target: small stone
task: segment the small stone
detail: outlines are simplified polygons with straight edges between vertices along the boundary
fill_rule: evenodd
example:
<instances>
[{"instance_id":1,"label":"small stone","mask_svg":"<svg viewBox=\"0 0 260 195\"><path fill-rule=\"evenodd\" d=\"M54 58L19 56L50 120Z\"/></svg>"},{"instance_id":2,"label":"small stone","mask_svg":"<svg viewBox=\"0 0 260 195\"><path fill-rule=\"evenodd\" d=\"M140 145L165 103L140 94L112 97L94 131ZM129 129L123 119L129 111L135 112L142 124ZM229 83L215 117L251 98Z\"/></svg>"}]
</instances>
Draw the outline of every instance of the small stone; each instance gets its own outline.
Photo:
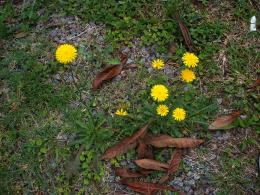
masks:
<instances>
[{"instance_id":1,"label":"small stone","mask_svg":"<svg viewBox=\"0 0 260 195\"><path fill-rule=\"evenodd\" d=\"M190 177L190 175L191 177L193 173L190 171L186 174Z\"/></svg>"},{"instance_id":2,"label":"small stone","mask_svg":"<svg viewBox=\"0 0 260 195\"><path fill-rule=\"evenodd\" d=\"M56 29L55 29L51 31L50 36L52 37L56 37L58 33Z\"/></svg>"},{"instance_id":3,"label":"small stone","mask_svg":"<svg viewBox=\"0 0 260 195\"><path fill-rule=\"evenodd\" d=\"M120 81L122 78L122 76L120 75L117 76L113 79L116 81Z\"/></svg>"},{"instance_id":4,"label":"small stone","mask_svg":"<svg viewBox=\"0 0 260 195\"><path fill-rule=\"evenodd\" d=\"M222 103L223 99L221 98L217 98L217 103L220 104Z\"/></svg>"},{"instance_id":5,"label":"small stone","mask_svg":"<svg viewBox=\"0 0 260 195\"><path fill-rule=\"evenodd\" d=\"M247 117L247 115L241 115L240 118L242 119L246 119Z\"/></svg>"},{"instance_id":6,"label":"small stone","mask_svg":"<svg viewBox=\"0 0 260 195\"><path fill-rule=\"evenodd\" d=\"M58 141L66 141L68 138L66 134L63 133L65 132L60 131L62 132L59 132L56 138Z\"/></svg>"},{"instance_id":7,"label":"small stone","mask_svg":"<svg viewBox=\"0 0 260 195\"><path fill-rule=\"evenodd\" d=\"M55 74L54 77L54 79L59 80L61 80L61 78L60 74Z\"/></svg>"},{"instance_id":8,"label":"small stone","mask_svg":"<svg viewBox=\"0 0 260 195\"><path fill-rule=\"evenodd\" d=\"M128 47L125 48L121 51L126 54L130 52L130 48Z\"/></svg>"},{"instance_id":9,"label":"small stone","mask_svg":"<svg viewBox=\"0 0 260 195\"><path fill-rule=\"evenodd\" d=\"M228 140L229 139L231 134L228 132L226 133L222 136L223 141L224 140Z\"/></svg>"},{"instance_id":10,"label":"small stone","mask_svg":"<svg viewBox=\"0 0 260 195\"><path fill-rule=\"evenodd\" d=\"M189 192L191 189L191 187L190 186L186 186L184 189L185 192Z\"/></svg>"},{"instance_id":11,"label":"small stone","mask_svg":"<svg viewBox=\"0 0 260 195\"><path fill-rule=\"evenodd\" d=\"M200 176L196 174L195 174L193 178L195 179L193 180L199 180L200 178Z\"/></svg>"},{"instance_id":12,"label":"small stone","mask_svg":"<svg viewBox=\"0 0 260 195\"><path fill-rule=\"evenodd\" d=\"M148 68L148 72L151 73L153 72L153 68L149 67L151 68Z\"/></svg>"},{"instance_id":13,"label":"small stone","mask_svg":"<svg viewBox=\"0 0 260 195\"><path fill-rule=\"evenodd\" d=\"M191 188L188 192L188 194L194 194L192 189Z\"/></svg>"},{"instance_id":14,"label":"small stone","mask_svg":"<svg viewBox=\"0 0 260 195\"><path fill-rule=\"evenodd\" d=\"M127 64L132 64L134 61L130 58L129 57L126 63Z\"/></svg>"},{"instance_id":15,"label":"small stone","mask_svg":"<svg viewBox=\"0 0 260 195\"><path fill-rule=\"evenodd\" d=\"M208 159L209 161L214 160L217 156L214 154L210 154L208 157Z\"/></svg>"},{"instance_id":16,"label":"small stone","mask_svg":"<svg viewBox=\"0 0 260 195\"><path fill-rule=\"evenodd\" d=\"M72 83L74 80L74 79L72 75L67 75L66 77L65 75L65 80L70 83ZM76 78L75 80L76 81Z\"/></svg>"},{"instance_id":17,"label":"small stone","mask_svg":"<svg viewBox=\"0 0 260 195\"><path fill-rule=\"evenodd\" d=\"M193 180L190 180L186 182L185 183L190 186L195 186L195 180L191 179Z\"/></svg>"}]
</instances>

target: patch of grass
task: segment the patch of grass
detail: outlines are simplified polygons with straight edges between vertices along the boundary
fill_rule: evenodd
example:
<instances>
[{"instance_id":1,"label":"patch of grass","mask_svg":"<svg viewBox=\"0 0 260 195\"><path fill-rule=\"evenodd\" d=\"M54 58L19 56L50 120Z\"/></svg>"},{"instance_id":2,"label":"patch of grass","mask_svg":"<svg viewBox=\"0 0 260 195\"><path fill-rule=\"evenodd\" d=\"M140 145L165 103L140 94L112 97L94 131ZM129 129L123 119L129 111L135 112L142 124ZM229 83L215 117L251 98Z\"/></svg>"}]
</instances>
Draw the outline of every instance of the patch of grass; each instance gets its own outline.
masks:
<instances>
[{"instance_id":1,"label":"patch of grass","mask_svg":"<svg viewBox=\"0 0 260 195\"><path fill-rule=\"evenodd\" d=\"M231 21L226 23L219 19L213 20L208 18L209 13L198 9L189 1L172 0L168 1L118 1L114 0L102 1L84 0L80 2L74 0L49 2L44 0L24 1L15 5L9 2L4 4L0 11L0 37L5 39L0 46L4 48L0 56L1 61L0 80L0 111L0 194L44 193L86 193L93 181L99 182L103 176L104 168L98 161L98 157L110 146L120 139L133 133L151 118L155 118L151 132L156 133L166 133L177 137L195 134L202 138L210 137L207 128L208 121L212 120L217 109L215 97L223 96L224 108L240 109L249 116L245 119L239 119L235 125L243 127L256 127L258 123L259 104L257 91L247 91L247 87L259 71L256 66L259 60L259 53L256 46L245 44L257 38L258 34L249 34L227 46L226 54L228 59L227 77L222 79L222 71L213 60L222 47L223 34L228 32L230 26L235 25ZM180 59L185 50L182 35L173 14L176 10L180 10L180 15L190 31L192 39L198 51L201 63L196 72L198 79L193 85L184 85L173 78L161 73L149 73L141 60L136 62L138 69L134 71L126 71L128 76L119 82L111 82L94 94L90 91L93 75L101 69L107 62L116 60L117 49L127 45L131 47L134 39L139 39L144 46L155 45L156 52L180 64ZM96 42L79 44L79 63L65 68L53 60L54 45L47 36L50 29L36 30L36 24L46 24L53 13L59 15L75 15L84 20L106 25L106 45L100 45ZM156 105L151 99L149 92L150 87L158 83L166 83L172 90L171 98L167 103L170 107L184 106L188 113L188 120L183 123L176 123L171 120L171 114L166 120L155 116ZM217 177L216 186L227 186L222 192L229 192L236 187L237 179L248 185L248 180L241 175L250 160L244 161L233 157L228 150L221 155L223 169ZM80 174L68 179L66 167L82 144L86 146L80 155ZM249 19L251 8L247 2L239 1L231 11L239 18ZM78 78L77 82L67 82L62 78L58 81L52 78L56 73L64 77L70 70ZM165 56L167 44L172 41L177 43L177 52L172 56ZM124 118L113 116L117 107L125 107L131 115ZM248 137L241 145L242 150L255 145L254 139ZM116 167L123 158L131 159L134 154L130 153L110 161ZM18 33L24 33L26 37L14 38ZM235 169L233 173L226 176L225 172ZM178 72L181 70L173 66L173 71ZM204 6L208 5L209 1L203 1ZM237 188L238 193L244 190ZM157 158L162 159L159 152ZM72 103L78 105L73 108Z\"/></svg>"},{"instance_id":2,"label":"patch of grass","mask_svg":"<svg viewBox=\"0 0 260 195\"><path fill-rule=\"evenodd\" d=\"M252 191L254 188L252 180L250 177L245 175L245 170L249 167L251 167L253 163L254 165L255 159L245 159L239 156L235 156L233 153L233 149L231 148L226 148L220 155L221 159L220 164L221 162L221 169L222 171L218 173L214 179L214 181L216 185L219 189L219 193L222 194L227 194L232 193L241 194L251 192L249 193L254 193L254 191Z\"/></svg>"}]
</instances>

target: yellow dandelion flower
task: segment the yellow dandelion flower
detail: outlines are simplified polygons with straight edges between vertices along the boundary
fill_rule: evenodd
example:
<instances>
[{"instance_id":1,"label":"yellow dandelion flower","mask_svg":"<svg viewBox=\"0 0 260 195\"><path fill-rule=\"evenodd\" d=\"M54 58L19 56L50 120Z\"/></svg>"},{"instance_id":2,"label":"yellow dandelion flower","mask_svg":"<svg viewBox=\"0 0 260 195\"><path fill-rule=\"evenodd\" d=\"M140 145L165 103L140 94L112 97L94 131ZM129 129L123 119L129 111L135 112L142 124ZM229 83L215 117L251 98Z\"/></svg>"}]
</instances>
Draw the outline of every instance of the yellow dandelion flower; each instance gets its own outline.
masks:
<instances>
[{"instance_id":1,"label":"yellow dandelion flower","mask_svg":"<svg viewBox=\"0 0 260 195\"><path fill-rule=\"evenodd\" d=\"M167 106L162 104L163 105L159 105L156 110L158 115L162 116L166 116L168 114L169 110Z\"/></svg>"},{"instance_id":2,"label":"yellow dandelion flower","mask_svg":"<svg viewBox=\"0 0 260 195\"><path fill-rule=\"evenodd\" d=\"M154 59L152 62L152 67L156 69L162 69L164 66L165 65L163 60L161 59Z\"/></svg>"},{"instance_id":3,"label":"yellow dandelion flower","mask_svg":"<svg viewBox=\"0 0 260 195\"><path fill-rule=\"evenodd\" d=\"M184 54L182 58L183 63L188 67L196 67L199 62L199 58L193 53L188 52L184 53Z\"/></svg>"},{"instance_id":4,"label":"yellow dandelion flower","mask_svg":"<svg viewBox=\"0 0 260 195\"><path fill-rule=\"evenodd\" d=\"M57 60L57 61L63 64L67 64L73 61L73 59L74 61L77 55L77 51L76 49L73 45L67 44L63 44L61 45L57 48L55 55Z\"/></svg>"},{"instance_id":5,"label":"yellow dandelion flower","mask_svg":"<svg viewBox=\"0 0 260 195\"><path fill-rule=\"evenodd\" d=\"M172 117L173 115L173 118L177 121L181 121L185 119L186 115L186 111L182 108L175 108L177 109L173 110Z\"/></svg>"},{"instance_id":6,"label":"yellow dandelion flower","mask_svg":"<svg viewBox=\"0 0 260 195\"><path fill-rule=\"evenodd\" d=\"M181 76L182 80L188 83L193 81L196 77L194 72L193 71L188 69L184 69L183 71L182 69Z\"/></svg>"},{"instance_id":7,"label":"yellow dandelion flower","mask_svg":"<svg viewBox=\"0 0 260 195\"><path fill-rule=\"evenodd\" d=\"M124 116L128 115L127 111L125 111L125 110L121 108L122 109L118 109L115 114L119 116Z\"/></svg>"},{"instance_id":8,"label":"yellow dandelion flower","mask_svg":"<svg viewBox=\"0 0 260 195\"><path fill-rule=\"evenodd\" d=\"M167 99L169 95L168 93L168 89L163 85L156 85L152 87L151 91L151 95L155 102L156 101L161 102L166 100Z\"/></svg>"}]
</instances>

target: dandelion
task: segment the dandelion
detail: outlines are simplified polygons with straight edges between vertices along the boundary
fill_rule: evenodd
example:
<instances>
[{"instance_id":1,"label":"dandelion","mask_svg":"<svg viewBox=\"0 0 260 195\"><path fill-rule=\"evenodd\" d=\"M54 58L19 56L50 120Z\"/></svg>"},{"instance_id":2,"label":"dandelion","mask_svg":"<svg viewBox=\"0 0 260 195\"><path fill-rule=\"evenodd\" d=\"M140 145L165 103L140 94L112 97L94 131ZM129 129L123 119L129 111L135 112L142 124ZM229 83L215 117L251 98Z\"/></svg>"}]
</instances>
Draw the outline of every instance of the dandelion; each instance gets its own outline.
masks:
<instances>
[{"instance_id":1,"label":"dandelion","mask_svg":"<svg viewBox=\"0 0 260 195\"><path fill-rule=\"evenodd\" d=\"M152 62L152 67L156 69L162 69L164 66L165 65L163 60L161 59L154 59Z\"/></svg>"},{"instance_id":2,"label":"dandelion","mask_svg":"<svg viewBox=\"0 0 260 195\"><path fill-rule=\"evenodd\" d=\"M77 51L76 49L73 45L67 44L63 44L61 45L57 48L55 55L57 60L57 61L63 64L67 64L73 61L73 59L74 61L77 55Z\"/></svg>"},{"instance_id":3,"label":"dandelion","mask_svg":"<svg viewBox=\"0 0 260 195\"><path fill-rule=\"evenodd\" d=\"M115 114L119 116L124 116L128 115L127 111L125 111L125 110L121 108L117 110Z\"/></svg>"},{"instance_id":4,"label":"dandelion","mask_svg":"<svg viewBox=\"0 0 260 195\"><path fill-rule=\"evenodd\" d=\"M185 119L186 115L186 111L182 108L175 108L177 109L173 110L172 117L177 121L181 121Z\"/></svg>"},{"instance_id":5,"label":"dandelion","mask_svg":"<svg viewBox=\"0 0 260 195\"><path fill-rule=\"evenodd\" d=\"M167 99L169 95L168 93L168 89L163 85L156 85L152 87L151 91L151 95L155 102L156 101L161 102L166 100Z\"/></svg>"},{"instance_id":6,"label":"dandelion","mask_svg":"<svg viewBox=\"0 0 260 195\"><path fill-rule=\"evenodd\" d=\"M196 77L194 72L193 71L188 69L184 69L183 71L182 69L181 76L182 80L188 83L193 81Z\"/></svg>"},{"instance_id":7,"label":"dandelion","mask_svg":"<svg viewBox=\"0 0 260 195\"><path fill-rule=\"evenodd\" d=\"M162 104L163 105L159 105L156 110L158 115L162 116L166 116L168 114L169 110L167 106Z\"/></svg>"},{"instance_id":8,"label":"dandelion","mask_svg":"<svg viewBox=\"0 0 260 195\"><path fill-rule=\"evenodd\" d=\"M188 52L184 53L184 54L182 58L183 63L188 67L192 67L192 68L197 66L197 65L199 61L199 58L193 53Z\"/></svg>"}]
</instances>

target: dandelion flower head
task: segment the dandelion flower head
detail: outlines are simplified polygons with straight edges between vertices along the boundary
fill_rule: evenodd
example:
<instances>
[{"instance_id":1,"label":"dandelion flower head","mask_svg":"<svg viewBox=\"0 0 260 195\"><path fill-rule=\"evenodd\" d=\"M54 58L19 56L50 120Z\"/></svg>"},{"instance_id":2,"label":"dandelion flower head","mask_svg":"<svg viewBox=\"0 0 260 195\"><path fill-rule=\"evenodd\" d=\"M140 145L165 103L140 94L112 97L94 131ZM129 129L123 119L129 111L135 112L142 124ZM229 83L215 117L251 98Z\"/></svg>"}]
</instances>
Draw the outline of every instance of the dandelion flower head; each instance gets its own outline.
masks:
<instances>
[{"instance_id":1,"label":"dandelion flower head","mask_svg":"<svg viewBox=\"0 0 260 195\"><path fill-rule=\"evenodd\" d=\"M128 115L127 111L125 111L125 110L121 108L117 110L115 114L119 116L124 116Z\"/></svg>"},{"instance_id":2,"label":"dandelion flower head","mask_svg":"<svg viewBox=\"0 0 260 195\"><path fill-rule=\"evenodd\" d=\"M151 96L155 102L156 101L161 102L166 100L167 99L169 95L168 93L168 89L163 85L156 85L152 87L151 92Z\"/></svg>"},{"instance_id":3,"label":"dandelion flower head","mask_svg":"<svg viewBox=\"0 0 260 195\"><path fill-rule=\"evenodd\" d=\"M159 105L156 110L158 115L162 116L166 116L168 114L169 110L167 106L162 104L163 105Z\"/></svg>"},{"instance_id":4,"label":"dandelion flower head","mask_svg":"<svg viewBox=\"0 0 260 195\"><path fill-rule=\"evenodd\" d=\"M164 66L165 65L163 60L161 59L154 59L152 62L152 67L156 69L162 69Z\"/></svg>"},{"instance_id":5,"label":"dandelion flower head","mask_svg":"<svg viewBox=\"0 0 260 195\"><path fill-rule=\"evenodd\" d=\"M188 69L184 69L183 71L182 69L181 76L182 80L188 83L193 81L196 77L194 72L193 71Z\"/></svg>"},{"instance_id":6,"label":"dandelion flower head","mask_svg":"<svg viewBox=\"0 0 260 195\"><path fill-rule=\"evenodd\" d=\"M177 108L174 110L173 111L172 115L175 120L178 121L183 121L185 119L186 115L186 111L182 108Z\"/></svg>"},{"instance_id":7,"label":"dandelion flower head","mask_svg":"<svg viewBox=\"0 0 260 195\"><path fill-rule=\"evenodd\" d=\"M188 52L184 53L184 54L182 58L183 63L188 67L192 67L192 68L196 67L199 62L199 58L193 53Z\"/></svg>"},{"instance_id":8,"label":"dandelion flower head","mask_svg":"<svg viewBox=\"0 0 260 195\"><path fill-rule=\"evenodd\" d=\"M55 54L57 61L63 64L67 64L73 62L71 61L75 60L76 56L77 56L77 52L76 48L72 45L68 44L64 44L60 45L57 49Z\"/></svg>"}]
</instances>

